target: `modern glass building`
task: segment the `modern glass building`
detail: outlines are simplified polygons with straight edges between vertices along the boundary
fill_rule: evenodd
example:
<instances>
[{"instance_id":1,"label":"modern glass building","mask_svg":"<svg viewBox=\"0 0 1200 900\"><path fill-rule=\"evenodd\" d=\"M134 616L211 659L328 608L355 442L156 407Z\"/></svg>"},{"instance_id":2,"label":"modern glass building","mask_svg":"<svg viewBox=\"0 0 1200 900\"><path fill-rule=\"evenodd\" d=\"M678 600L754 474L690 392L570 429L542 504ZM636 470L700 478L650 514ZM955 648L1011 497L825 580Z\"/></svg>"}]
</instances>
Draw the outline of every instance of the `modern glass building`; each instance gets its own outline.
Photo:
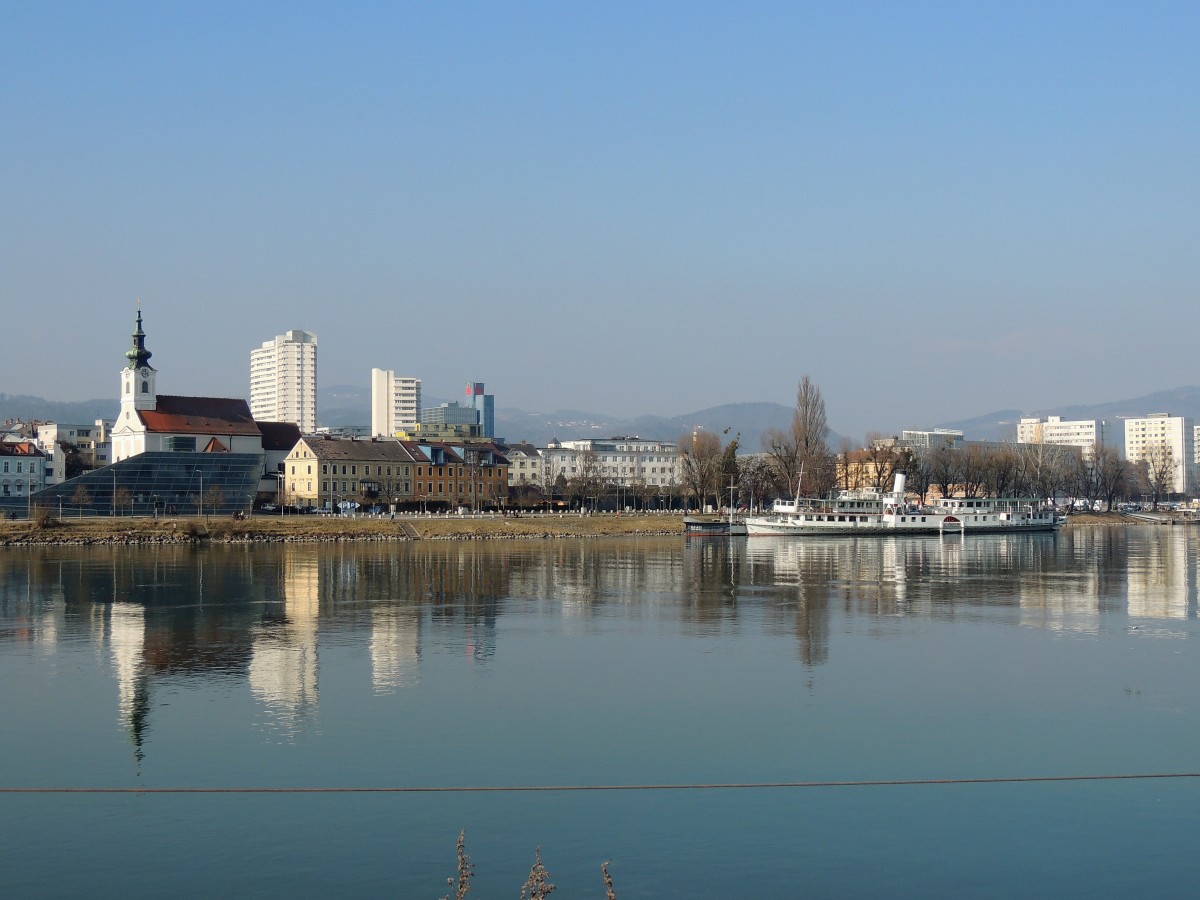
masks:
<instances>
[{"instance_id":1,"label":"modern glass building","mask_svg":"<svg viewBox=\"0 0 1200 900\"><path fill-rule=\"evenodd\" d=\"M0 498L0 513L21 518L40 507L64 517L87 516L222 515L250 512L262 472L263 460L262 454L187 452L146 452L35 492L30 498Z\"/></svg>"}]
</instances>

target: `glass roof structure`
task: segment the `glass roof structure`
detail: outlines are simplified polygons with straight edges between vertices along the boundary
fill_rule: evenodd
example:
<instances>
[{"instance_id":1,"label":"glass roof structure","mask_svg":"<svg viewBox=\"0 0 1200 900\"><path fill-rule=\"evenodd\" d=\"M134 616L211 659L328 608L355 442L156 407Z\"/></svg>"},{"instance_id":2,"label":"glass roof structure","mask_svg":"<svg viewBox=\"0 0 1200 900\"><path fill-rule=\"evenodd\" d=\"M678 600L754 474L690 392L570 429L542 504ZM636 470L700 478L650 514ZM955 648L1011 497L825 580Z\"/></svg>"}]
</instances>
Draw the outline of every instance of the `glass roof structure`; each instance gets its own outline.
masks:
<instances>
[{"instance_id":1,"label":"glass roof structure","mask_svg":"<svg viewBox=\"0 0 1200 900\"><path fill-rule=\"evenodd\" d=\"M227 515L250 512L263 469L263 455L257 454L187 452L146 452L35 492L29 497L2 498L0 509L6 515L22 517L33 509L46 508L64 517L72 516Z\"/></svg>"}]
</instances>

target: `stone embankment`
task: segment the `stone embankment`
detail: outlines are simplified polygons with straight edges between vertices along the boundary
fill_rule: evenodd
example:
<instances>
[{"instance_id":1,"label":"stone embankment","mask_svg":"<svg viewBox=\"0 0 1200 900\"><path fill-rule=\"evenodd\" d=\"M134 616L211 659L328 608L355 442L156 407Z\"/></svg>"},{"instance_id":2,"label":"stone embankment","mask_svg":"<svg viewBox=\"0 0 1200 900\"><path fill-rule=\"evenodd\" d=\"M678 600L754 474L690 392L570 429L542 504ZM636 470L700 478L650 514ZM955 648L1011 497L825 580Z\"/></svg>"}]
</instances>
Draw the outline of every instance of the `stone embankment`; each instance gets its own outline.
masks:
<instances>
[{"instance_id":1,"label":"stone embankment","mask_svg":"<svg viewBox=\"0 0 1200 900\"><path fill-rule=\"evenodd\" d=\"M682 515L604 515L584 516L564 514L511 517L499 516L442 516L387 518L355 518L304 516L287 517L257 516L245 520L185 518L110 518L58 519L46 516L34 521L0 521L0 545L144 545L173 544L311 542L506 539L531 539L682 534Z\"/></svg>"}]
</instances>

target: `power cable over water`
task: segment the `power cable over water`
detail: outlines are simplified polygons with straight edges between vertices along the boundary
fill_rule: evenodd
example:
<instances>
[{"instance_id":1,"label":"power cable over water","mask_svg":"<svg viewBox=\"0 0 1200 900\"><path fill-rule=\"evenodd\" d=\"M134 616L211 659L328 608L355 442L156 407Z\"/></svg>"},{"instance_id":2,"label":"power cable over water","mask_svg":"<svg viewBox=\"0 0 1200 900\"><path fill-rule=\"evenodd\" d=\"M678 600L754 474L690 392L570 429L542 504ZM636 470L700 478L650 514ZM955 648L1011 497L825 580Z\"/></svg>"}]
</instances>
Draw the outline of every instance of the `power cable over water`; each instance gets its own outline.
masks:
<instances>
[{"instance_id":1,"label":"power cable over water","mask_svg":"<svg viewBox=\"0 0 1200 900\"><path fill-rule=\"evenodd\" d=\"M985 785L1191 779L1200 778L1200 772L1017 776L810 781L582 785L377 786L269 787L88 787L84 786L32 787L0 787L0 794L362 794L578 792L744 790L814 788L848 788L951 785Z\"/></svg>"}]
</instances>

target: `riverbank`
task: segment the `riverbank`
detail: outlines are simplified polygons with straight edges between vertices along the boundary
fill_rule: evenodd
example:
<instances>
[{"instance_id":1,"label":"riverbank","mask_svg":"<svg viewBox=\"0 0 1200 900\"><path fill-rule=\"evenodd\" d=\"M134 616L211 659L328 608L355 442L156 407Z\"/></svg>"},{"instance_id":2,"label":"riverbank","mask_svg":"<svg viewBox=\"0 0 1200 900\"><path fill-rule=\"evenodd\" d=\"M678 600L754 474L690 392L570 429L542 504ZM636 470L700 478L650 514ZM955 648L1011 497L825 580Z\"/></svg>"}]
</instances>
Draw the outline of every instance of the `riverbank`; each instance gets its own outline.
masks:
<instances>
[{"instance_id":1,"label":"riverbank","mask_svg":"<svg viewBox=\"0 0 1200 900\"><path fill-rule=\"evenodd\" d=\"M579 514L518 516L411 516L394 519L305 516L256 516L241 521L227 518L105 518L20 520L0 522L0 545L161 544L311 542L504 539L519 539L682 534L682 514L579 516Z\"/></svg>"},{"instance_id":2,"label":"riverbank","mask_svg":"<svg viewBox=\"0 0 1200 900\"><path fill-rule=\"evenodd\" d=\"M407 516L395 519L304 516L257 516L242 520L223 518L104 518L20 520L0 521L0 546L39 545L254 543L296 542L319 543L368 541L511 539L543 539L618 536L682 535L682 514L655 514L539 515ZM1072 514L1067 521L1067 527L1083 525L1125 525L1150 524L1145 520L1116 512ZM1164 517L1162 524L1176 524Z\"/></svg>"}]
</instances>

